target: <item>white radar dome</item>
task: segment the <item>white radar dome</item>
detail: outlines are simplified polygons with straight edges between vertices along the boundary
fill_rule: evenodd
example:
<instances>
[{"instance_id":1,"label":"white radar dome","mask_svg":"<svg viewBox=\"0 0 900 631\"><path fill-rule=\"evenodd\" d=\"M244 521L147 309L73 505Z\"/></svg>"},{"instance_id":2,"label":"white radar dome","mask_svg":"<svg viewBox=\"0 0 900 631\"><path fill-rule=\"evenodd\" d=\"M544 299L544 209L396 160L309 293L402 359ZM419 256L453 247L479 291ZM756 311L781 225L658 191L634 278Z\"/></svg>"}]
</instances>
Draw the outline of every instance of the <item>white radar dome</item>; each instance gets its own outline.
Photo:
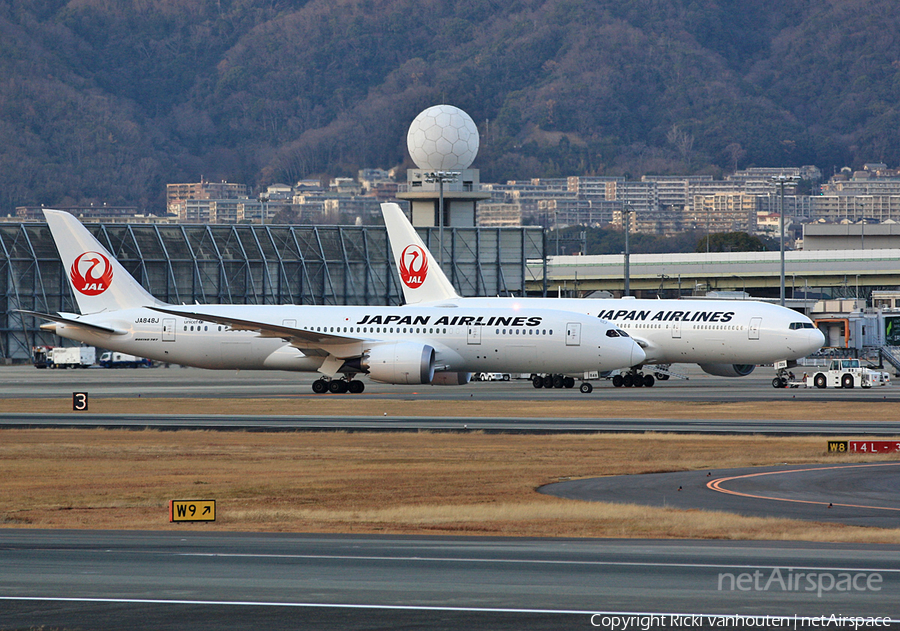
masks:
<instances>
[{"instance_id":1,"label":"white radar dome","mask_svg":"<svg viewBox=\"0 0 900 631\"><path fill-rule=\"evenodd\" d=\"M407 137L408 150L412 159L420 169L435 171L460 170L468 168L476 157L479 145L479 135L475 123L467 113L454 106L443 104L433 106L423 111L415 118L410 126Z\"/></svg>"}]
</instances>

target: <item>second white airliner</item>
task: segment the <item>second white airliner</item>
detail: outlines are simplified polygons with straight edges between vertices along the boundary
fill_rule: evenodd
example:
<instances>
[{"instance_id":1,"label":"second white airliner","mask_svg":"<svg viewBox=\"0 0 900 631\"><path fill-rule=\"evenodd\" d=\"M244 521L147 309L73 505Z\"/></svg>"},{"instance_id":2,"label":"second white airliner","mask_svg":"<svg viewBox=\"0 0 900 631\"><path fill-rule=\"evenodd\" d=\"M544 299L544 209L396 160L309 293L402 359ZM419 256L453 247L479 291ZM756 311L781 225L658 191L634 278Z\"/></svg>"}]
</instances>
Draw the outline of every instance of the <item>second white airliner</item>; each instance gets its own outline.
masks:
<instances>
[{"instance_id":1,"label":"second white airliner","mask_svg":"<svg viewBox=\"0 0 900 631\"><path fill-rule=\"evenodd\" d=\"M742 377L750 374L757 365L798 359L816 351L824 344L824 336L806 316L787 308L758 301L610 299L474 297L460 297L397 204L384 202L382 209L406 304L422 306L488 307L507 306L561 309L607 320L629 333L643 349L646 356L641 362L621 367L630 369L612 380L615 386L653 386L654 374L642 371L645 365L663 368L658 374L667 378L666 370L672 363L697 363L708 374L726 377ZM554 386L553 379L534 382L536 387Z\"/></svg>"}]
</instances>

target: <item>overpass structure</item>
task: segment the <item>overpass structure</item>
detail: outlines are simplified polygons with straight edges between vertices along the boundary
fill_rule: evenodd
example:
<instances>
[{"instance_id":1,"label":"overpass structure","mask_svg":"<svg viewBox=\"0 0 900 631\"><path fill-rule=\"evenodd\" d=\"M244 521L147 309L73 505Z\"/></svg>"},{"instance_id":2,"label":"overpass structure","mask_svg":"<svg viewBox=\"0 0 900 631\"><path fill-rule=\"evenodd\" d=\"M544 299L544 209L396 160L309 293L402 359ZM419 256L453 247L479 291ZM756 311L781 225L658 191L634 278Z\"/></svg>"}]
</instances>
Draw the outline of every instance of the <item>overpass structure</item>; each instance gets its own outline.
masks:
<instances>
[{"instance_id":1,"label":"overpass structure","mask_svg":"<svg viewBox=\"0 0 900 631\"><path fill-rule=\"evenodd\" d=\"M713 291L742 291L757 297L778 296L780 284L780 252L693 253L689 254L630 254L630 286L632 293L647 297L658 296L668 298L685 295L700 295ZM875 250L838 250L792 251L785 253L785 275L786 297L793 298L814 294L827 298L863 297L878 289L900 287L900 249L879 249ZM555 295L559 292L578 295L593 291L604 290L619 296L624 289L624 255L601 255L597 256L557 256L528 262L526 288L529 293Z\"/></svg>"}]
</instances>

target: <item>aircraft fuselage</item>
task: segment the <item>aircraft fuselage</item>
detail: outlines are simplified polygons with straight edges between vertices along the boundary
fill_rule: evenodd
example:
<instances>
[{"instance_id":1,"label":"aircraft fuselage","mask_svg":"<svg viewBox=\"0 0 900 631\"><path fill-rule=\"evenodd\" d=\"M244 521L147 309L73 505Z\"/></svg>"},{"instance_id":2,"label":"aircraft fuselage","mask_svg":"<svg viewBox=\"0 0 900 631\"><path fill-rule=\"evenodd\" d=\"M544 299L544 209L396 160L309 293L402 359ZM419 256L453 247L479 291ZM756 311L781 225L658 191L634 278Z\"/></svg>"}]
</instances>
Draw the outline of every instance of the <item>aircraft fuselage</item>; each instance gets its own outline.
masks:
<instances>
[{"instance_id":1,"label":"aircraft fuselage","mask_svg":"<svg viewBox=\"0 0 900 631\"><path fill-rule=\"evenodd\" d=\"M446 371L558 372L563 373L620 368L644 359L629 337L607 336L610 325L596 318L545 309L516 310L508 308L481 309L378 307L204 305L171 309L206 310L206 314L234 318L248 317L291 329L359 339L331 344L339 355L363 355L369 347L394 342L424 343L435 348L435 364ZM64 323L54 323L56 334L88 344L160 361L216 369L268 369L317 371L325 359L319 348L300 349L280 337L262 336L255 331L243 331L197 317L171 315L147 308L134 308L111 313L69 317L84 322L106 326L118 332L109 334Z\"/></svg>"}]
</instances>

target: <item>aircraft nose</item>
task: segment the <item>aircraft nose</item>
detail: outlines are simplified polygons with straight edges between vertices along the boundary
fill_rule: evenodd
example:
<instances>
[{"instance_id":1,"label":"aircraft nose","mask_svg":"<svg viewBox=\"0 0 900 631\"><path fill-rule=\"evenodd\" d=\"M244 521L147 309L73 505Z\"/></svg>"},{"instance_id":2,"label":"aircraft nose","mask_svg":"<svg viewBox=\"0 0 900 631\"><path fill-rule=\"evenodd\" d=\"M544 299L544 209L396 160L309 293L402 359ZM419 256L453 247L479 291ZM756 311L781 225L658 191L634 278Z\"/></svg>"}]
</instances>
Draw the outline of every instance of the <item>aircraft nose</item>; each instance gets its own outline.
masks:
<instances>
[{"instance_id":1,"label":"aircraft nose","mask_svg":"<svg viewBox=\"0 0 900 631\"><path fill-rule=\"evenodd\" d=\"M809 336L808 334L810 349L807 353L812 353L820 349L825 343L825 337L822 331L817 328L813 330L809 330Z\"/></svg>"}]
</instances>

